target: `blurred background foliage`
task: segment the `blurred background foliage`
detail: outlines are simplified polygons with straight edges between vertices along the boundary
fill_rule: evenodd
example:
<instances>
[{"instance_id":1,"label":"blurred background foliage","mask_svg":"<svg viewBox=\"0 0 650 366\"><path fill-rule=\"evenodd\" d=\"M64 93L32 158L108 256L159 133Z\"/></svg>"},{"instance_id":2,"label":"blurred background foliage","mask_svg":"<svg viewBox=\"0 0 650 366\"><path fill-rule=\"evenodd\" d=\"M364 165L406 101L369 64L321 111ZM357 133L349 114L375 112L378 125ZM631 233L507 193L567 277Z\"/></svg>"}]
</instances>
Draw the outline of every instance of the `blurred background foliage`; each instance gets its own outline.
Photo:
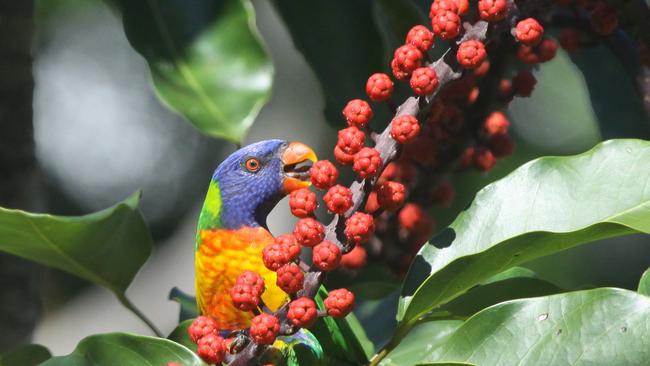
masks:
<instances>
[{"instance_id":1,"label":"blurred background foliage","mask_svg":"<svg viewBox=\"0 0 650 366\"><path fill-rule=\"evenodd\" d=\"M366 78L373 72L387 71L391 51L413 23L424 21L428 0L302 2L285 0L264 1L152 0L131 1L67 0L55 1L37 0L35 6L33 46L33 130L39 185L29 186L39 203L23 208L72 216L105 208L141 189L144 193L141 206L156 243L155 252L128 292L165 332L172 330L177 320L177 306L166 299L172 285L193 292L193 234L198 208L214 166L238 145L267 138L299 139L315 147L321 158L331 158L337 128L345 124L339 112L347 100L363 96ZM557 58L534 71L538 82L533 98L516 98L507 111L513 123L516 151L488 174L469 172L452 177L457 196L451 207L433 211L440 230L450 223L471 201L477 190L531 159L544 155L565 155L585 151L604 139L623 137L648 138L650 121L641 103L630 58L612 44L579 50L570 56L559 49ZM55 354L68 353L85 334L121 330L146 332L134 317L112 302L104 290L88 289L84 281L53 269L37 268L32 290L20 295L41 300L45 312L31 316L36 325L35 340L48 346ZM564 288L605 285L635 289L640 275L650 264L649 236L636 235L578 248L528 264L540 277ZM372 265L358 274L341 273L329 278L332 285L345 281L363 300L356 312L374 343L381 343L390 331L375 328L383 323L369 320L383 313L391 318L397 301L396 279ZM273 233L285 232L293 225L282 202L269 221ZM378 129L389 121L388 108L381 107L373 121ZM618 33L621 42L631 42ZM74 320L76 327L64 326Z\"/></svg>"}]
</instances>

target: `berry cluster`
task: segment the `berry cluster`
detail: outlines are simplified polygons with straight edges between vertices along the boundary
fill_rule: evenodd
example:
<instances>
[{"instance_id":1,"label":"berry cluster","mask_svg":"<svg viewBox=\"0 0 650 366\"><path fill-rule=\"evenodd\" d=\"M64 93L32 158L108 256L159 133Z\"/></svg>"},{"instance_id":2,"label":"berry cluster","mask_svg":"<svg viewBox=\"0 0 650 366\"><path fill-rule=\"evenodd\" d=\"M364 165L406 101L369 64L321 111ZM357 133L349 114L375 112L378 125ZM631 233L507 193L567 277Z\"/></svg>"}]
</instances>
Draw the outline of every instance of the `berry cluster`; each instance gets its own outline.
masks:
<instances>
[{"instance_id":1,"label":"berry cluster","mask_svg":"<svg viewBox=\"0 0 650 366\"><path fill-rule=\"evenodd\" d=\"M277 236L263 251L263 264L276 274L276 285L288 294L290 301L273 314L268 311L260 299L266 288L263 278L255 272L243 272L230 291L231 302L237 309L255 314L246 334L248 344L267 346L273 344L279 335L288 335L313 325L320 316L345 317L354 307L354 295L345 288L331 290L320 310L313 298L327 273L342 268L353 274L369 261L385 263L398 275L403 274L420 248L430 238L436 222L429 212L433 206L448 207L453 203L455 193L450 177L465 171L489 172L502 159L512 154L514 145L509 135L511 123L503 111L515 97L531 97L536 85L533 68L554 58L558 43L544 33L550 7L521 4L505 0L479 0L471 6L469 0L433 0L430 9L431 25L414 25L405 36L404 44L395 49L389 67L392 75L382 72L370 74L365 85L366 99L351 99L342 109L347 126L339 130L332 160L316 161L310 169L311 183L320 193L304 188L291 193L289 203L290 212L298 218L292 233ZM559 45L570 52L578 48L587 36L602 37L613 33L618 25L617 11L601 1L558 0L560 11L569 6L589 16L589 30L566 28L559 35ZM198 353L208 363L222 363L240 345L231 338L220 336L210 318L200 316L187 331L198 346ZM394 112L394 117L384 126L377 123L374 110L382 104ZM395 110L392 99L395 88L408 88L412 95ZM315 215L321 193L325 209L335 217L325 225ZM339 181L339 170L348 166L358 178L349 187ZM445 44L444 56L433 62L430 50L438 44ZM645 51L640 54L650 65L650 53Z\"/></svg>"}]
</instances>

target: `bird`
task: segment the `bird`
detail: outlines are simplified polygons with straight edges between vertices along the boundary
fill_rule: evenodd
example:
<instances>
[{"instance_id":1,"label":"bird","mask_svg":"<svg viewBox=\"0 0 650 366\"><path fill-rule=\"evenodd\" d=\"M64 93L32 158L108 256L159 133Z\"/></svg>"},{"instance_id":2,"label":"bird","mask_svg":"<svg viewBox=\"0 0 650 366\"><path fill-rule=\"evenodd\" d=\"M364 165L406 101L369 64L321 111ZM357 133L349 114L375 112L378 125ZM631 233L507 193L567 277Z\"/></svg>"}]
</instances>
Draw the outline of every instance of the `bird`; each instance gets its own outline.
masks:
<instances>
[{"instance_id":1,"label":"bird","mask_svg":"<svg viewBox=\"0 0 650 366\"><path fill-rule=\"evenodd\" d=\"M248 328L254 315L251 311L240 311L232 303L229 292L240 274L247 270L259 273L264 280L266 287L261 300L271 311L275 311L288 301L288 295L276 285L276 274L264 266L262 256L263 247L273 242L273 236L268 229L266 221L268 215L281 199L292 191L310 186L309 168L317 159L315 152L304 143L272 139L251 144L232 153L217 167L212 176L198 221L195 245L195 279L197 306L200 313L214 319L219 330L232 331Z\"/></svg>"}]
</instances>

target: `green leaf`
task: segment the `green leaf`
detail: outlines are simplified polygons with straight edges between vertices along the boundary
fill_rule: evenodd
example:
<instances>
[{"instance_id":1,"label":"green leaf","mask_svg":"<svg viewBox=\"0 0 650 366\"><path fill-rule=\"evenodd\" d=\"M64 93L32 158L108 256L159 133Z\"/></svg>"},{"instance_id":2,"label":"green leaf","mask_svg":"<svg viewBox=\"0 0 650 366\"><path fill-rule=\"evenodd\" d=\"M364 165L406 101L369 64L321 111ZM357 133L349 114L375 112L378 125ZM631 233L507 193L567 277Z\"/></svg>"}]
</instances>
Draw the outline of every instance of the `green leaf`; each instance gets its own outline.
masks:
<instances>
[{"instance_id":1,"label":"green leaf","mask_svg":"<svg viewBox=\"0 0 650 366\"><path fill-rule=\"evenodd\" d=\"M35 366L51 358L51 353L46 347L35 344L28 344L30 345L25 345L14 350L4 353L0 355L0 366Z\"/></svg>"},{"instance_id":2,"label":"green leaf","mask_svg":"<svg viewBox=\"0 0 650 366\"><path fill-rule=\"evenodd\" d=\"M374 72L380 72L387 69L386 50L383 44L381 35L369 13L375 0L339 1L302 1L274 0L273 3L287 26L296 46L303 54L315 73L323 88L326 101L325 113L329 122L335 125L345 125L341 112L347 101L353 98L364 98L367 78ZM375 119L380 120L376 113Z\"/></svg>"},{"instance_id":3,"label":"green leaf","mask_svg":"<svg viewBox=\"0 0 650 366\"><path fill-rule=\"evenodd\" d=\"M190 2L167 0L149 0L145 1L111 0L122 12L125 31L130 43L148 62L157 94L169 107L186 117L197 129L208 135L225 138L234 142L240 142L253 122L260 109L266 102L270 95L274 70L270 58L265 50L255 25L254 10L249 0L227 0L223 1L195 0Z\"/></svg>"},{"instance_id":4,"label":"green leaf","mask_svg":"<svg viewBox=\"0 0 650 366\"><path fill-rule=\"evenodd\" d=\"M274 364L280 366L295 366L304 365L323 366L327 365L326 358L320 344L313 334L306 329L302 329L294 335L277 338L283 343L281 352L282 356L279 360L275 360Z\"/></svg>"},{"instance_id":5,"label":"green leaf","mask_svg":"<svg viewBox=\"0 0 650 366\"><path fill-rule=\"evenodd\" d=\"M425 313L456 298L470 288L504 270L522 263L592 241L639 232L650 234L650 142L638 140L613 140L601 144L586 153L569 157L546 157L529 162L501 180L487 186L477 194L471 206L457 217L455 221L423 247L409 270L402 292L398 316L404 330Z\"/></svg>"},{"instance_id":6,"label":"green leaf","mask_svg":"<svg viewBox=\"0 0 650 366\"><path fill-rule=\"evenodd\" d=\"M70 217L30 213L19 210L0 208L0 250L49 266L65 271L107 288L119 296L122 295L150 254L152 246L152 241L149 231L139 208L140 193L136 193L127 199L110 208L86 216Z\"/></svg>"},{"instance_id":7,"label":"green leaf","mask_svg":"<svg viewBox=\"0 0 650 366\"><path fill-rule=\"evenodd\" d=\"M442 316L448 314L454 317L459 317L466 318L487 307L506 301L521 298L544 296L564 292L564 290L544 280L534 277L532 271L519 267L513 269L493 277L485 283L473 288L441 307L440 314L435 313L431 316Z\"/></svg>"},{"instance_id":8,"label":"green leaf","mask_svg":"<svg viewBox=\"0 0 650 366\"><path fill-rule=\"evenodd\" d=\"M125 292L135 275L150 255L152 244L152 238L138 206L141 195L138 191L125 200L108 209L84 216L70 217L30 213L19 210L0 208L0 250L52 267L65 271L111 290L122 304L137 315L158 335L158 330L127 298Z\"/></svg>"},{"instance_id":9,"label":"green leaf","mask_svg":"<svg viewBox=\"0 0 650 366\"><path fill-rule=\"evenodd\" d=\"M612 288L604 288L508 302L483 310L463 324L449 337L445 343L431 354L427 360L469 362L482 366L499 365L643 365L650 361L650 348L647 343L650 338L650 298L631 291Z\"/></svg>"},{"instance_id":10,"label":"green leaf","mask_svg":"<svg viewBox=\"0 0 650 366\"><path fill-rule=\"evenodd\" d=\"M576 153L587 149L602 140L596 115L593 110L587 86L581 72L561 50L553 60L534 72L537 81L533 98L516 98L508 105L508 112L516 132L527 144L556 153Z\"/></svg>"},{"instance_id":11,"label":"green leaf","mask_svg":"<svg viewBox=\"0 0 650 366\"><path fill-rule=\"evenodd\" d=\"M379 26L379 30L383 34L385 43L389 49L394 49L404 44L407 33L415 24L425 24L430 23L426 15L410 0L378 0L373 3L373 13L376 22Z\"/></svg>"},{"instance_id":12,"label":"green leaf","mask_svg":"<svg viewBox=\"0 0 650 366\"><path fill-rule=\"evenodd\" d=\"M616 55L606 46L602 45L598 47L583 47L571 53L571 59L583 74L587 86L592 107L597 117L603 135L607 138L636 137L647 137L649 133L647 118L634 79L637 75L636 68L626 67ZM608 73L603 73L601 68L597 65L602 63L608 65ZM635 47L625 47L623 39L619 47L633 51ZM629 54L624 57L630 60L635 60L636 54ZM610 108L613 104L617 108ZM596 64L593 60L599 60Z\"/></svg>"},{"instance_id":13,"label":"green leaf","mask_svg":"<svg viewBox=\"0 0 650 366\"><path fill-rule=\"evenodd\" d=\"M341 365L367 364L369 356L373 354L373 345L368 339L354 314L350 314L344 318L322 317L309 329L319 341L326 356L331 358L331 362ZM315 300L320 309L324 309L323 299L327 297L327 291L321 286Z\"/></svg>"},{"instance_id":14,"label":"green leaf","mask_svg":"<svg viewBox=\"0 0 650 366\"><path fill-rule=\"evenodd\" d=\"M413 328L405 338L401 341L399 345L386 355L384 359L380 362L380 366L400 366L413 365L422 362L448 338L463 322L458 320L441 320L439 321L428 321L420 323Z\"/></svg>"},{"instance_id":15,"label":"green leaf","mask_svg":"<svg viewBox=\"0 0 650 366\"><path fill-rule=\"evenodd\" d=\"M169 299L177 302L180 306L179 321L181 322L188 319L194 318L198 316L198 310L195 297L185 293L178 288L177 287L173 287L169 294Z\"/></svg>"},{"instance_id":16,"label":"green leaf","mask_svg":"<svg viewBox=\"0 0 650 366\"><path fill-rule=\"evenodd\" d=\"M637 292L644 295L649 296L650 296L650 268L643 273L639 283Z\"/></svg>"},{"instance_id":17,"label":"green leaf","mask_svg":"<svg viewBox=\"0 0 650 366\"><path fill-rule=\"evenodd\" d=\"M196 351L197 347L197 343L193 342L189 335L188 330L189 326L193 323L193 319L183 320L168 336L167 339L168 339L184 346L193 351Z\"/></svg>"},{"instance_id":18,"label":"green leaf","mask_svg":"<svg viewBox=\"0 0 650 366\"><path fill-rule=\"evenodd\" d=\"M171 362L175 362L184 366L207 366L196 354L187 348L170 340L158 338L121 333L109 333L107 334L93 335L82 340L77 346L73 352L65 356L55 357L41 364L41 366L134 366L149 365L164 366Z\"/></svg>"}]
</instances>

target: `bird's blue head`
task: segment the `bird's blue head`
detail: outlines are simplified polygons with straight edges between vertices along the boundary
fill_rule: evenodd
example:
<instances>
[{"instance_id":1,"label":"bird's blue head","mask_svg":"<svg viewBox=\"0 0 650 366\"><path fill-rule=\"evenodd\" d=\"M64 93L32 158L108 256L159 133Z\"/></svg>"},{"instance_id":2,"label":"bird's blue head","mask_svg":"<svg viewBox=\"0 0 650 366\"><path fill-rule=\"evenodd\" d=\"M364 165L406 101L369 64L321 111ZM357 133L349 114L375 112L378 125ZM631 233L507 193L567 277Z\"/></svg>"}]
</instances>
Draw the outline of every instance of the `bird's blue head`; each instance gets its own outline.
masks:
<instances>
[{"instance_id":1,"label":"bird's blue head","mask_svg":"<svg viewBox=\"0 0 650 366\"><path fill-rule=\"evenodd\" d=\"M281 198L292 191L310 185L309 169L316 158L314 151L305 144L298 142L288 142L281 140L265 140L244 147L234 152L223 161L215 171L212 179L218 184L221 199L220 220L222 227L230 229L235 229L245 226L255 227L259 226L266 227L266 217Z\"/></svg>"}]
</instances>

